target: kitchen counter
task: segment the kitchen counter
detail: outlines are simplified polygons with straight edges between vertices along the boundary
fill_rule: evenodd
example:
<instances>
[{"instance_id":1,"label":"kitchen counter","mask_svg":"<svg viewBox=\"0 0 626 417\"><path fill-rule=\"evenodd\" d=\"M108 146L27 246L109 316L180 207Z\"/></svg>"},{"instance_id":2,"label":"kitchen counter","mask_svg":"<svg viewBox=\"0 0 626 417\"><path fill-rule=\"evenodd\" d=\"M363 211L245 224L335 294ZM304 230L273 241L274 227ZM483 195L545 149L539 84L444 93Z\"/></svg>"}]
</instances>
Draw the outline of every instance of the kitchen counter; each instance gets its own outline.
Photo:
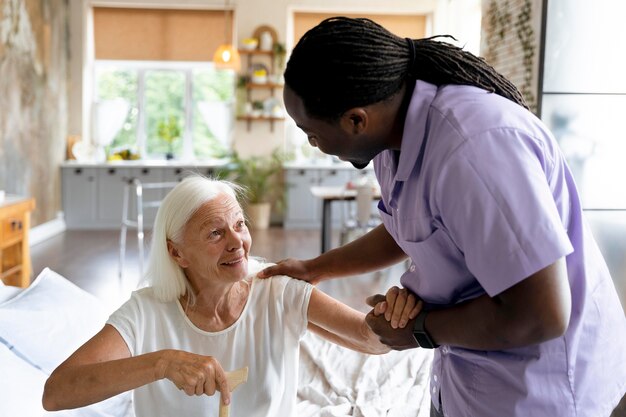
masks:
<instances>
[{"instance_id":1,"label":"kitchen counter","mask_svg":"<svg viewBox=\"0 0 626 417\"><path fill-rule=\"evenodd\" d=\"M301 162L289 162L284 164L284 169L305 169L328 170L353 170L358 171L351 163L342 161L336 162L329 162L323 161L319 162L313 161L303 161ZM373 164L371 162L364 170L373 170Z\"/></svg>"},{"instance_id":2,"label":"kitchen counter","mask_svg":"<svg viewBox=\"0 0 626 417\"><path fill-rule=\"evenodd\" d=\"M166 167L219 167L228 164L230 161L226 159L214 159L212 160L184 161L180 160L126 160L118 161L96 162L82 162L75 160L64 161L61 165L61 167L68 168L125 168L149 168L153 167L157 168Z\"/></svg>"},{"instance_id":3,"label":"kitchen counter","mask_svg":"<svg viewBox=\"0 0 626 417\"><path fill-rule=\"evenodd\" d=\"M97 162L83 162L75 160L64 161L60 166L64 168L155 168L170 167L174 168L181 167L198 167L205 168L226 166L230 161L227 159L213 159L211 160L185 161L177 160L132 160ZM356 170L352 164L343 161L333 162L327 162L325 159L320 161L291 161L284 164L284 169L297 169L342 170ZM371 162L364 170L374 169Z\"/></svg>"}]
</instances>

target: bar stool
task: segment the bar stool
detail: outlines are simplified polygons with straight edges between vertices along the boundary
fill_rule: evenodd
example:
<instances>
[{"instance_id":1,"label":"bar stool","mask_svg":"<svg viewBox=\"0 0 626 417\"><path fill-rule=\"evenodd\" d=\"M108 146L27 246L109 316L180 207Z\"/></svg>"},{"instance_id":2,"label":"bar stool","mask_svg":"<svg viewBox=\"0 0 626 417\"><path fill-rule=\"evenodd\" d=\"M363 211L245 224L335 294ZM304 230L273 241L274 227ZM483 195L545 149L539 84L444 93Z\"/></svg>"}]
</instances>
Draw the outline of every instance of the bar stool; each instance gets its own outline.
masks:
<instances>
[{"instance_id":1,"label":"bar stool","mask_svg":"<svg viewBox=\"0 0 626 417\"><path fill-rule=\"evenodd\" d=\"M355 212L349 215L347 219L343 222L342 228L340 234L340 247L359 237L365 234L380 224L381 220L377 212L373 208L372 204L374 192L371 182L365 182L356 186L356 196L355 198L356 208Z\"/></svg>"},{"instance_id":2,"label":"bar stool","mask_svg":"<svg viewBox=\"0 0 626 417\"><path fill-rule=\"evenodd\" d=\"M146 200L144 194L144 190L167 190L175 187L179 182L142 183L138 178L132 178L124 185L123 206L120 240L119 273L119 277L122 278L125 259L127 231L129 227L137 229L139 268L140 279L143 277L144 249L143 241L144 239L144 210L159 207L164 196L164 194L159 193L160 198ZM136 200L134 217L130 217L130 210L129 206L133 194Z\"/></svg>"}]
</instances>

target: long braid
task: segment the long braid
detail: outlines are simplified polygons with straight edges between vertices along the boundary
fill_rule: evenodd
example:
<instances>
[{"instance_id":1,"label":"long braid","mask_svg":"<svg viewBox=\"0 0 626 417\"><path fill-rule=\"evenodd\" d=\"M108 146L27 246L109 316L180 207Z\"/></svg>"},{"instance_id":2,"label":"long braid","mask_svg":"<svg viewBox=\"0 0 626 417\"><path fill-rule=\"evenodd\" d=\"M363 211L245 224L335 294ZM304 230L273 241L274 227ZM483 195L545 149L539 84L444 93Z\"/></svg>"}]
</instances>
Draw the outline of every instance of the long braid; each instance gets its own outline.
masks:
<instances>
[{"instance_id":1,"label":"long braid","mask_svg":"<svg viewBox=\"0 0 626 417\"><path fill-rule=\"evenodd\" d=\"M414 58L407 40L393 34L369 19L354 19L343 17L334 17L325 20L304 35L293 50L285 71L285 83L302 99L308 112L313 116L330 119L334 119L350 108L372 104L389 98L400 89L407 79L416 78L438 85L451 84L474 85L503 96L525 107L524 99L513 84L497 72L482 59L452 45L437 41L433 38L414 40Z\"/></svg>"}]
</instances>

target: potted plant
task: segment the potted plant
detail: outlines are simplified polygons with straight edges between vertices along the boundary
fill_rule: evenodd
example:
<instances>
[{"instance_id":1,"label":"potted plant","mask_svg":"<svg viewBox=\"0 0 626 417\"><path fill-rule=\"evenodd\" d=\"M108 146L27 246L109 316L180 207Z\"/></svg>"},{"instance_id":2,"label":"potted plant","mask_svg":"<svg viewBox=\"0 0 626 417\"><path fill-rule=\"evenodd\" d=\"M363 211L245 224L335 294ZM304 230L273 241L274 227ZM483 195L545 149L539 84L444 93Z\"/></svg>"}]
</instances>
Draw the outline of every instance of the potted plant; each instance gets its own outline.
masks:
<instances>
[{"instance_id":1,"label":"potted plant","mask_svg":"<svg viewBox=\"0 0 626 417\"><path fill-rule=\"evenodd\" d=\"M236 151L232 156L232 162L227 172L227 179L245 188L246 212L252 228L265 229L269 227L272 206L278 212L283 212L285 204L285 184L283 170L283 164L289 156L277 149L269 155L263 156L253 156L242 159Z\"/></svg>"},{"instance_id":2,"label":"potted plant","mask_svg":"<svg viewBox=\"0 0 626 417\"><path fill-rule=\"evenodd\" d=\"M162 119L158 122L157 129L157 133L160 139L167 143L168 147L168 150L166 154L166 159L170 160L174 158L174 154L173 147L174 143L180 136L181 130L178 117L171 115L168 118Z\"/></svg>"},{"instance_id":3,"label":"potted plant","mask_svg":"<svg viewBox=\"0 0 626 417\"><path fill-rule=\"evenodd\" d=\"M273 45L273 49L275 64L276 72L280 79L284 70L285 59L286 55L286 49L284 44L280 42L275 42ZM278 79L275 81L278 83Z\"/></svg>"}]
</instances>

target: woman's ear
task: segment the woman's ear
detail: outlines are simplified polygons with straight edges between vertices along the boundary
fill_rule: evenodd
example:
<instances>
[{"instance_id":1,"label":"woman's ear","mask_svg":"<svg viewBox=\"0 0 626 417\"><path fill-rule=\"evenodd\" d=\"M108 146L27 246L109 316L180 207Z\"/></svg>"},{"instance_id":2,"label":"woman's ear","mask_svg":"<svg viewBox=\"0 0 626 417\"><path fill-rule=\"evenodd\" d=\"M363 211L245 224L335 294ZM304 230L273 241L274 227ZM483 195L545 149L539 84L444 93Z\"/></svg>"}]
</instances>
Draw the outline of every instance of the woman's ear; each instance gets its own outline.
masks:
<instances>
[{"instance_id":1,"label":"woman's ear","mask_svg":"<svg viewBox=\"0 0 626 417\"><path fill-rule=\"evenodd\" d=\"M369 119L369 115L366 109L362 107L358 107L347 110L341 117L340 122L341 127L344 131L351 134L359 134L363 133L366 129L368 125Z\"/></svg>"},{"instance_id":2,"label":"woman's ear","mask_svg":"<svg viewBox=\"0 0 626 417\"><path fill-rule=\"evenodd\" d=\"M166 244L167 242L167 246L168 252L172 259L182 268L186 268L188 265L188 263L184 258L182 253L174 242L169 239L167 239Z\"/></svg>"}]
</instances>

